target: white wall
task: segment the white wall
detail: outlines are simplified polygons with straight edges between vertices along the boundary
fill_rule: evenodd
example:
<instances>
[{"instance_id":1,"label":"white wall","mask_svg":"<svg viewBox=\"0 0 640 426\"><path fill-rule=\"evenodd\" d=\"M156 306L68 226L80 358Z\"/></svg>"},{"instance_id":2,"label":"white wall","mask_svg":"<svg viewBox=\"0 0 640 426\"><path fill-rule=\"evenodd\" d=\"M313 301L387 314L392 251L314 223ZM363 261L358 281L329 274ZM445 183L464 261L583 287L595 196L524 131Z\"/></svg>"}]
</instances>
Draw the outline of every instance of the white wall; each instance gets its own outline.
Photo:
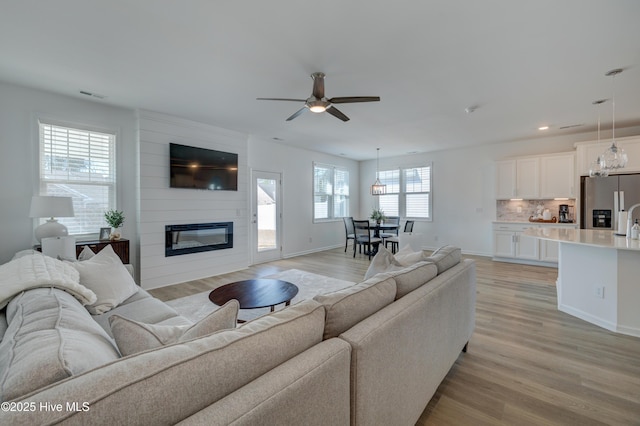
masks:
<instances>
[{"instance_id":1,"label":"white wall","mask_svg":"<svg viewBox=\"0 0 640 426\"><path fill-rule=\"evenodd\" d=\"M356 189L360 187L359 176L359 163L353 160L292 147L271 141L249 137L249 167L254 170L282 173L283 180L282 199L283 229L282 243L283 247L283 258L344 245L345 235L344 225L341 219L336 221L313 223L312 204L312 197L313 161L348 168L350 175L350 186L355 189L350 200L350 210L356 216L359 212L359 200Z\"/></svg>"},{"instance_id":2,"label":"white wall","mask_svg":"<svg viewBox=\"0 0 640 426\"><path fill-rule=\"evenodd\" d=\"M133 110L108 106L100 102L65 96L30 88L7 84L0 81L0 264L9 261L15 252L29 248L36 242L33 236L33 231L36 225L34 220L28 217L31 198L38 190L38 118L43 117L63 122L82 124L117 132L117 161L118 169L117 208L124 211L127 220L123 228L123 237L131 240L131 262L136 263L136 203L135 199L136 187L136 149L135 114Z\"/></svg>"},{"instance_id":3,"label":"white wall","mask_svg":"<svg viewBox=\"0 0 640 426\"><path fill-rule=\"evenodd\" d=\"M462 149L442 151L380 159L380 170L408 166L417 166L433 162L433 222L417 221L414 226L414 233L422 234L423 247L432 249L448 244L459 246L466 253L490 256L492 252L492 231L491 222L496 219L495 178L494 161L510 157L574 151L574 142L593 140L598 136L592 133L510 142ZM367 218L376 200L369 193L369 187L375 179L376 164L375 160L361 162L360 174L360 198L361 214L363 218ZM621 137L639 133L639 129L616 129L616 135ZM602 138L611 137L604 134Z\"/></svg>"},{"instance_id":4,"label":"white wall","mask_svg":"<svg viewBox=\"0 0 640 426\"><path fill-rule=\"evenodd\" d=\"M243 134L208 125L162 114L145 111L139 111L139 180L140 184L139 207L140 249L140 283L145 288L153 288L208 277L246 268L248 264L248 245L247 204L248 198L247 137ZM174 188L169 188L169 146L171 142L197 147L238 153L238 191L214 191ZM169 257L165 257L165 225L218 222L233 221L234 229L234 246L230 249L217 250Z\"/></svg>"}]
</instances>

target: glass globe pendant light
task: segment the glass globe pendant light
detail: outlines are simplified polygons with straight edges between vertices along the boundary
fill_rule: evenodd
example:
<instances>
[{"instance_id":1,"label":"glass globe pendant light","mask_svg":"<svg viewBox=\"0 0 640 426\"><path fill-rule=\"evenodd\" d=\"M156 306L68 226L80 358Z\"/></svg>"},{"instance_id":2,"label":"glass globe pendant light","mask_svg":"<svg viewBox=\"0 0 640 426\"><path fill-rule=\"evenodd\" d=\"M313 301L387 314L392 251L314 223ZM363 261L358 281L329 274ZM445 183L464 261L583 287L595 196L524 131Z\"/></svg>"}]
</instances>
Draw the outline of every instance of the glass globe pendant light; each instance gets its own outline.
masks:
<instances>
[{"instance_id":1,"label":"glass globe pendant light","mask_svg":"<svg viewBox=\"0 0 640 426\"><path fill-rule=\"evenodd\" d=\"M609 171L623 168L627 165L628 157L623 148L617 146L615 138L615 88L614 86L612 101L613 118L612 125L612 144L600 157L601 167ZM615 76L623 71L623 69L615 69L606 73L606 76L612 76L612 81L615 81Z\"/></svg>"},{"instance_id":2,"label":"glass globe pendant light","mask_svg":"<svg viewBox=\"0 0 640 426\"><path fill-rule=\"evenodd\" d=\"M608 176L608 170L602 167L602 161L600 155L597 159L590 164L589 173L589 177L604 177ZM598 143L600 143L600 126L601 122L600 117L600 107L602 103L606 102L607 99L597 100L592 103L598 106L598 124L597 131Z\"/></svg>"}]
</instances>

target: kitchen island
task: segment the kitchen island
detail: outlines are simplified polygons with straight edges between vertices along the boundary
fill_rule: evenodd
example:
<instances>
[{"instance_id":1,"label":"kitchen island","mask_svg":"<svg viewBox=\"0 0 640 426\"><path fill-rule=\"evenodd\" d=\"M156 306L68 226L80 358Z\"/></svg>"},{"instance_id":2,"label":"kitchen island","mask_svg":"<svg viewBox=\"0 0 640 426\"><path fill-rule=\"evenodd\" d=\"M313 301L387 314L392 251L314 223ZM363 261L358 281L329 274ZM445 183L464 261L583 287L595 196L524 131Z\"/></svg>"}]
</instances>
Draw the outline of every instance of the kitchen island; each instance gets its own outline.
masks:
<instances>
[{"instance_id":1,"label":"kitchen island","mask_svg":"<svg viewBox=\"0 0 640 426\"><path fill-rule=\"evenodd\" d=\"M559 250L557 292L558 306L559 310L614 332L640 337L640 241L628 239L623 236L616 236L612 231L572 229L530 228L524 231L523 236L559 242Z\"/></svg>"}]
</instances>

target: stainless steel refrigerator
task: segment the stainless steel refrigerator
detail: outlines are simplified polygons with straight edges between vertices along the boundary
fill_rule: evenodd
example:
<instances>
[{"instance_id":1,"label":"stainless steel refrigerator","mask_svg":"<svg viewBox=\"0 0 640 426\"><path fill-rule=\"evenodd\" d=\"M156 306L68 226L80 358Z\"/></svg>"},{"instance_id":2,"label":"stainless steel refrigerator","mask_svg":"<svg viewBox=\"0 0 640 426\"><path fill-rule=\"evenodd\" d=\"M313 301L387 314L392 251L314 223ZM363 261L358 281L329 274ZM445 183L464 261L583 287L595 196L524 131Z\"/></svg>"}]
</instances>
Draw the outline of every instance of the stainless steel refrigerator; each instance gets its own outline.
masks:
<instances>
[{"instance_id":1,"label":"stainless steel refrigerator","mask_svg":"<svg viewBox=\"0 0 640 426\"><path fill-rule=\"evenodd\" d=\"M628 211L633 205L640 203L640 174L629 174L604 177L581 177L581 229L605 229L618 230L618 212L622 210ZM633 222L638 218L640 223L640 206L633 211Z\"/></svg>"}]
</instances>

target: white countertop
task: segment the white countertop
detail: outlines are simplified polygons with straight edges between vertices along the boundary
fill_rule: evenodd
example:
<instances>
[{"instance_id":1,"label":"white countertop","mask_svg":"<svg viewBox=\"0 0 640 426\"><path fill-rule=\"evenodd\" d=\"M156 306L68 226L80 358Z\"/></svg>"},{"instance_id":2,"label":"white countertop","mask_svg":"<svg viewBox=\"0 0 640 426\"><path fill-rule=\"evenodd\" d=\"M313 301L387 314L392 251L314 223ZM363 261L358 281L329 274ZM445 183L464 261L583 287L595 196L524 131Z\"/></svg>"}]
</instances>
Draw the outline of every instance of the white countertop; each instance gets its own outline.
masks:
<instances>
[{"instance_id":1,"label":"white countertop","mask_svg":"<svg viewBox=\"0 0 640 426\"><path fill-rule=\"evenodd\" d=\"M522 224L531 225L553 226L556 227L575 227L579 224L575 223L565 223L557 222L553 223L547 222L541 222L519 221L515 221L497 220L492 222L494 224L501 224L510 225L508 224L517 225L524 225Z\"/></svg>"},{"instance_id":2,"label":"white countertop","mask_svg":"<svg viewBox=\"0 0 640 426\"><path fill-rule=\"evenodd\" d=\"M628 239L624 236L616 236L612 230L591 230L564 228L560 229L556 228L527 228L522 235L564 243L568 243L615 249L640 251L640 240L636 240Z\"/></svg>"}]
</instances>

